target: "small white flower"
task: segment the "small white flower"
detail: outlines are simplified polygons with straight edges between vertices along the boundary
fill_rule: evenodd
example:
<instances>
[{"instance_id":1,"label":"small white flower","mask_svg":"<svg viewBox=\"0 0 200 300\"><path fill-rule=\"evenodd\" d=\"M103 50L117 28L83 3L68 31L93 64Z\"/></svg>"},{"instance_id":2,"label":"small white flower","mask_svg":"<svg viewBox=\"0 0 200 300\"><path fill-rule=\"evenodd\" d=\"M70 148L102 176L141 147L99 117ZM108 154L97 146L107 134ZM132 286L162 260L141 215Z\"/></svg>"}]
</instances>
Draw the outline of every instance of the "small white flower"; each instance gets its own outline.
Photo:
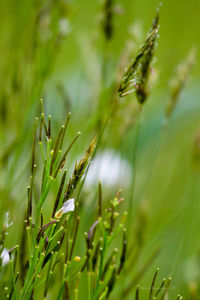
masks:
<instances>
[{"instance_id":1,"label":"small white flower","mask_svg":"<svg viewBox=\"0 0 200 300\"><path fill-rule=\"evenodd\" d=\"M70 199L64 202L64 203L60 210L56 212L55 217L57 218L61 218L63 214L68 213L66 212L74 211L75 207L74 200L73 198L71 199Z\"/></svg>"},{"instance_id":2,"label":"small white flower","mask_svg":"<svg viewBox=\"0 0 200 300\"><path fill-rule=\"evenodd\" d=\"M5 248L5 250L4 248L1 254L2 264L3 266L9 263L9 258L10 260L9 255L9 250Z\"/></svg>"},{"instance_id":3,"label":"small white flower","mask_svg":"<svg viewBox=\"0 0 200 300\"><path fill-rule=\"evenodd\" d=\"M98 154L91 163L91 165L88 172L85 183L86 187L90 188L91 186L96 184L98 180L100 180L102 184L103 184L109 187L114 186L119 184L125 186L123 185L128 185L132 174L131 166L129 165L128 161L123 158L121 158L120 154L117 153L112 150L105 150L105 151Z\"/></svg>"}]
</instances>

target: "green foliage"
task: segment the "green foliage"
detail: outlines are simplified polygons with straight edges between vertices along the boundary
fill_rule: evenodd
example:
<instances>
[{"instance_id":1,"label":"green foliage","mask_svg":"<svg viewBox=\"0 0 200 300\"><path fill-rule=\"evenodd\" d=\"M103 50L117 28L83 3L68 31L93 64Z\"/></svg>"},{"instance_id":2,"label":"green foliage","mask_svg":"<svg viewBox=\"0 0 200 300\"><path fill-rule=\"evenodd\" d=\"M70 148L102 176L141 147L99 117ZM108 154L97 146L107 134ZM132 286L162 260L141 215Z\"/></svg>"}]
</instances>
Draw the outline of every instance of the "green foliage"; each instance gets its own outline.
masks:
<instances>
[{"instance_id":1,"label":"green foliage","mask_svg":"<svg viewBox=\"0 0 200 300\"><path fill-rule=\"evenodd\" d=\"M2 142L0 153L0 279L1 299L75 299L101 300L108 299L147 299L152 300L183 299L179 292L187 299L196 300L200 292L199 270L195 267L199 262L199 243L197 238L199 225L198 183L200 154L199 129L195 138L190 134L199 124L198 110L186 112L185 124L176 115L182 110L181 100L185 85L189 82L190 74L197 61L193 51L179 66L167 91L169 95L167 105L160 100L163 96L159 86L154 85L155 79L160 80L156 68L162 73L162 64L155 64L155 58L161 50L157 47L162 28L160 24L160 5L146 37L142 38L138 25L132 26L130 32L123 38L120 32L122 18L125 25L130 12L124 12L122 2L119 7L114 0L106 0L94 11L94 3L59 0L35 1L11 1L2 2L1 19L2 28L0 49L3 59L0 64L2 87L0 93L0 135ZM83 4L94 23L81 31L77 20ZM158 100L152 101L157 92ZM97 22L99 13L102 19ZM47 117L46 110L52 114ZM63 72L64 65L68 71ZM61 119L65 124L60 126Z\"/></svg>"}]
</instances>

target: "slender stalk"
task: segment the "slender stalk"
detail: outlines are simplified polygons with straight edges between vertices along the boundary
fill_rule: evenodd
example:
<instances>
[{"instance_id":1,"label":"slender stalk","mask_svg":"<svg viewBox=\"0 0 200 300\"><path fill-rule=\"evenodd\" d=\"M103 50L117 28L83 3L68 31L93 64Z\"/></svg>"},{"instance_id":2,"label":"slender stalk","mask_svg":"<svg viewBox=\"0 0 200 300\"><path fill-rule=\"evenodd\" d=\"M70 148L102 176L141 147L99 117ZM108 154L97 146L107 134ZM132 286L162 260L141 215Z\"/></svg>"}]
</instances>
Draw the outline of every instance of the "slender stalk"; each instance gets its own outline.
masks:
<instances>
[{"instance_id":1,"label":"slender stalk","mask_svg":"<svg viewBox=\"0 0 200 300\"><path fill-rule=\"evenodd\" d=\"M129 207L128 211L129 211L127 223L128 232L128 236L129 236L131 229L132 226L131 226L133 211L133 206L135 193L135 189L137 166L137 153L139 144L139 140L141 121L142 110L142 106L141 104L140 108L137 125L136 130L135 144L133 150L132 155L133 171L132 184L129 199Z\"/></svg>"}]
</instances>

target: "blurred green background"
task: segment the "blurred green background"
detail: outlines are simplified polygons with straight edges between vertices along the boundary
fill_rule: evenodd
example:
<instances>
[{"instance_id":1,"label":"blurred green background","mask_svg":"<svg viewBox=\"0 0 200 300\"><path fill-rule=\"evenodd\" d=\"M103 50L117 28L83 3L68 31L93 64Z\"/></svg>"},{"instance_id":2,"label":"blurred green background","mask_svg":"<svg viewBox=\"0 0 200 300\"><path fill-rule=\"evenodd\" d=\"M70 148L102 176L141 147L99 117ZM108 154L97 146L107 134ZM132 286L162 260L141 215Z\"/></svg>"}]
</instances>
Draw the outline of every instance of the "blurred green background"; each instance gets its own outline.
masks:
<instances>
[{"instance_id":1,"label":"blurred green background","mask_svg":"<svg viewBox=\"0 0 200 300\"><path fill-rule=\"evenodd\" d=\"M52 115L54 128L57 129L63 121L68 111L73 112L68 134L70 138L80 129L82 135L68 161L69 171L73 166L75 161L84 151L92 137L99 132L98 118L105 120L110 108L105 99L100 105L102 97L108 98L108 90L102 92L102 81L108 88L114 81L119 63L125 50L131 48L134 55L148 32L157 8L159 1L140 0L136 1L129 0L115 1L115 12L113 20L113 37L106 47L102 32L103 1L97 0L57 1L9 0L0 2L0 52L1 56L0 67L0 137L1 141L0 198L1 218L8 209L17 225L23 218L23 209L26 205L26 189L29 179L29 166L34 116L40 113L39 98L45 98L45 110ZM136 269L148 258L154 249L161 246L161 252L140 283L143 288L142 293L146 293L145 287L149 285L153 272L158 265L161 269L159 277L172 276L172 298L179 292L189 299L190 285L194 289L198 287L200 271L199 250L200 207L199 200L199 172L198 165L194 158L195 139L200 127L199 76L199 61L200 55L198 49L200 44L199 25L200 2L196 0L185 1L177 0L164 0L161 10L159 37L154 65L156 81L152 86L152 90L142 113L137 158L137 168L133 228L139 223L146 224L141 256L137 264ZM132 162L132 151L135 144L135 125L125 130L134 118L134 107L136 99L134 94L122 99L115 117L108 125L99 152L110 149L129 162L133 173ZM195 64L185 90L183 91L166 133L160 135L166 104L170 94L170 78L174 76L178 64L185 59L191 48L196 48L197 52ZM92 217L93 209L84 209L82 232L87 230L87 219ZM89 192L85 189L86 205L90 205L96 191L97 185ZM105 186L105 199L109 198L120 187L118 183L115 187ZM18 235L11 229L7 247L11 247L14 240L18 241ZM126 200L129 196L129 184L123 191ZM106 59L106 77L102 76L102 69ZM150 171L150 175L146 183L145 178ZM144 217L138 220L139 213ZM49 14L53 21L49 23Z\"/></svg>"}]
</instances>

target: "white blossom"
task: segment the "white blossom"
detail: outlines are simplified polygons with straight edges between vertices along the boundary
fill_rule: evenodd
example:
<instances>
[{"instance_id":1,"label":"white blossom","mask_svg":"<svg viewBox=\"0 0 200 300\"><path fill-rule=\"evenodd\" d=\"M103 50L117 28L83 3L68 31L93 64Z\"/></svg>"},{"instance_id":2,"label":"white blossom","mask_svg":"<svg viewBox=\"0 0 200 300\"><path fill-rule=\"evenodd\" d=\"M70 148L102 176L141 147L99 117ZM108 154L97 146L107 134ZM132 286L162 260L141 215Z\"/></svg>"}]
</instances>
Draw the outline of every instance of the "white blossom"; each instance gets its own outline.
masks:
<instances>
[{"instance_id":1,"label":"white blossom","mask_svg":"<svg viewBox=\"0 0 200 300\"><path fill-rule=\"evenodd\" d=\"M99 179L103 185L107 186L114 186L118 184L122 186L127 185L129 184L132 172L132 170L127 160L123 159L120 155L112 150L107 150L97 155L91 163L91 165L88 172L85 183L88 188L92 185L96 184Z\"/></svg>"},{"instance_id":2,"label":"white blossom","mask_svg":"<svg viewBox=\"0 0 200 300\"><path fill-rule=\"evenodd\" d=\"M9 258L10 260L9 255L9 250L5 248L4 248L1 254L2 264L3 266L9 263Z\"/></svg>"},{"instance_id":3,"label":"white blossom","mask_svg":"<svg viewBox=\"0 0 200 300\"><path fill-rule=\"evenodd\" d=\"M75 207L74 200L73 198L71 199L70 199L64 202L64 203L60 210L56 212L55 217L57 218L61 218L63 214L68 213L66 212L74 211Z\"/></svg>"}]
</instances>

